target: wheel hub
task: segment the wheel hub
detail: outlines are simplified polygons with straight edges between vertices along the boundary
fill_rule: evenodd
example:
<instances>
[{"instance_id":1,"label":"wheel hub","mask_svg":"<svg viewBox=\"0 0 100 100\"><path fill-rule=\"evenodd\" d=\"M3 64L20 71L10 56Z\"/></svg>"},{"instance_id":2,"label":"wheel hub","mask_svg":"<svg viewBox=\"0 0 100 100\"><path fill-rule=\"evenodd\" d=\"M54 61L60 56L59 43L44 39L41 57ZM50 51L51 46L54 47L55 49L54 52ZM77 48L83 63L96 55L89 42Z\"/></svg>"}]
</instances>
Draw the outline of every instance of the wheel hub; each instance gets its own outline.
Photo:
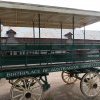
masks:
<instances>
[{"instance_id":1,"label":"wheel hub","mask_svg":"<svg viewBox=\"0 0 100 100\"><path fill-rule=\"evenodd\" d=\"M96 89L98 87L97 83L94 83L92 79L89 83L90 90L91 89Z\"/></svg>"},{"instance_id":2,"label":"wheel hub","mask_svg":"<svg viewBox=\"0 0 100 100\"><path fill-rule=\"evenodd\" d=\"M73 74L69 74L69 77L73 77L75 75Z\"/></svg>"},{"instance_id":3,"label":"wheel hub","mask_svg":"<svg viewBox=\"0 0 100 100\"><path fill-rule=\"evenodd\" d=\"M25 96L27 99L31 98L31 93L27 92L25 95Z\"/></svg>"},{"instance_id":4,"label":"wheel hub","mask_svg":"<svg viewBox=\"0 0 100 100\"><path fill-rule=\"evenodd\" d=\"M97 84L95 84L97 83L93 84L93 88L96 89L97 88Z\"/></svg>"}]
</instances>

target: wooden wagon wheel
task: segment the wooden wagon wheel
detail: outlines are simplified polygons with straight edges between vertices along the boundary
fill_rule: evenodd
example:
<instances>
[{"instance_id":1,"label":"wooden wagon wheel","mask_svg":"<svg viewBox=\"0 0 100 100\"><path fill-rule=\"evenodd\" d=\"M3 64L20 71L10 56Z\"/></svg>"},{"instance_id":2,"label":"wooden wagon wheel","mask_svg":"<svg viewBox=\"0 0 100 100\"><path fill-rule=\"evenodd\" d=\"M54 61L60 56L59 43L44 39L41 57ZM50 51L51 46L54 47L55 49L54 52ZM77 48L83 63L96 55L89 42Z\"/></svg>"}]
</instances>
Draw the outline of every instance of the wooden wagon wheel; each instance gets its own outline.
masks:
<instances>
[{"instance_id":1,"label":"wooden wagon wheel","mask_svg":"<svg viewBox=\"0 0 100 100\"><path fill-rule=\"evenodd\" d=\"M64 82L68 84L72 84L76 82L77 81L76 74L70 73L66 71L63 71L61 75Z\"/></svg>"},{"instance_id":2,"label":"wooden wagon wheel","mask_svg":"<svg viewBox=\"0 0 100 100\"><path fill-rule=\"evenodd\" d=\"M90 98L94 97L98 95L100 91L100 77L98 73L92 72L90 72L86 74L82 77L82 79L80 83L80 88L83 94L88 97Z\"/></svg>"},{"instance_id":3,"label":"wooden wagon wheel","mask_svg":"<svg viewBox=\"0 0 100 100\"><path fill-rule=\"evenodd\" d=\"M41 83L38 79L30 77L31 78L25 78L17 79L14 83L11 88L11 100L41 100L43 92L42 84Z\"/></svg>"},{"instance_id":4,"label":"wooden wagon wheel","mask_svg":"<svg viewBox=\"0 0 100 100\"><path fill-rule=\"evenodd\" d=\"M14 84L17 79L13 79L9 80L9 82L12 86Z\"/></svg>"}]
</instances>

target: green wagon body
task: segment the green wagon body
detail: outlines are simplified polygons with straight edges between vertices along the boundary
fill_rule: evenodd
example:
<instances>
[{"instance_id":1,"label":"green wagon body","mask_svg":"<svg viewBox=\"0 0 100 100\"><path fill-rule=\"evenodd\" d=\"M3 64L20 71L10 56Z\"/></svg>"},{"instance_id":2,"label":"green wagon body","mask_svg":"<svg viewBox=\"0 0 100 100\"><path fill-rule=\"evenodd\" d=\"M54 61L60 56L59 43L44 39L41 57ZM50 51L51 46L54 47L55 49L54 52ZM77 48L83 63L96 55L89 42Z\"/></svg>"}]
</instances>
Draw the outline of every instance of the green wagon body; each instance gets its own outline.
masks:
<instances>
[{"instance_id":1,"label":"green wagon body","mask_svg":"<svg viewBox=\"0 0 100 100\"><path fill-rule=\"evenodd\" d=\"M100 61L99 63L100 58L100 54L99 49L100 49L100 45L97 44L93 45L85 44L87 45L74 45L56 44L57 45L53 44L1 44L0 65L1 66L0 75L1 78L16 78L26 76L43 75L41 74L46 73L60 71L66 71L64 70L71 71L79 70L81 71L89 68L90 69L92 70L95 67L99 67L100 65Z\"/></svg>"}]
</instances>

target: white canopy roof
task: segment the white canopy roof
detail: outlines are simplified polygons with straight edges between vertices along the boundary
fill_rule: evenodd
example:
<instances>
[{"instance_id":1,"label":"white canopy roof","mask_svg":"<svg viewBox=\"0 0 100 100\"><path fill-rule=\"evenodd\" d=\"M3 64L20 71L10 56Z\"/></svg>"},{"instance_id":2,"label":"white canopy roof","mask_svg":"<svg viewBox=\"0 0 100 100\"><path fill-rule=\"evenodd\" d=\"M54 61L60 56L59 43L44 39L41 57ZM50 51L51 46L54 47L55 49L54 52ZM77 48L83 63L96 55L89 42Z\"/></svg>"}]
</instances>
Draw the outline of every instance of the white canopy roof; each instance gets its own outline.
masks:
<instances>
[{"instance_id":1,"label":"white canopy roof","mask_svg":"<svg viewBox=\"0 0 100 100\"><path fill-rule=\"evenodd\" d=\"M26 27L31 27L33 26L33 22L34 22L34 26L37 27L38 27L39 21L38 15L40 14L40 26L43 28L59 28L61 27L61 23L62 23L62 27L65 28L72 28L73 26L73 17L74 15L74 21L75 25L74 26L76 27L80 27L94 23L100 20L100 12L92 11L80 10L76 9L64 8L60 7L46 6L30 4L21 3L9 2L0 1L0 19L3 25L7 26L11 26Z\"/></svg>"}]
</instances>

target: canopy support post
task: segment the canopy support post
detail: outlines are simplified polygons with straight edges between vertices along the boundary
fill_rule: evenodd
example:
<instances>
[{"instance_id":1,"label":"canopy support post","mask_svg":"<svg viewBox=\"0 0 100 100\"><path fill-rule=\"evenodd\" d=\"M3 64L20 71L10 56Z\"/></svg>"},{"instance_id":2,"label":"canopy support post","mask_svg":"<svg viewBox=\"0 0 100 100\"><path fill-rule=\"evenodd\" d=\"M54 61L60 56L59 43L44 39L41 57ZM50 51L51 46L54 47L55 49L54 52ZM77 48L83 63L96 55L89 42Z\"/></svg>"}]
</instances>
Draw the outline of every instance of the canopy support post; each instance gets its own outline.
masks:
<instances>
[{"instance_id":1,"label":"canopy support post","mask_svg":"<svg viewBox=\"0 0 100 100\"><path fill-rule=\"evenodd\" d=\"M1 29L2 31L1 26L1 18L0 21L0 45L1 43ZM1 49L1 48L0 47L0 49Z\"/></svg>"},{"instance_id":2,"label":"canopy support post","mask_svg":"<svg viewBox=\"0 0 100 100\"><path fill-rule=\"evenodd\" d=\"M61 24L61 45L62 43L62 22Z\"/></svg>"},{"instance_id":3,"label":"canopy support post","mask_svg":"<svg viewBox=\"0 0 100 100\"><path fill-rule=\"evenodd\" d=\"M38 21L39 33L39 46L40 44L40 40L41 36L40 32L41 34L40 25L40 14L38 14ZM39 54L40 56L41 52L39 49ZM41 66L41 62L40 60L40 64Z\"/></svg>"},{"instance_id":4,"label":"canopy support post","mask_svg":"<svg viewBox=\"0 0 100 100\"><path fill-rule=\"evenodd\" d=\"M85 43L85 36L86 32L85 29L85 25L84 28L84 45Z\"/></svg>"},{"instance_id":5,"label":"canopy support post","mask_svg":"<svg viewBox=\"0 0 100 100\"><path fill-rule=\"evenodd\" d=\"M2 43L1 36L1 29L2 31L1 26L1 18L0 21L0 65L2 69L2 57L1 44Z\"/></svg>"},{"instance_id":6,"label":"canopy support post","mask_svg":"<svg viewBox=\"0 0 100 100\"><path fill-rule=\"evenodd\" d=\"M72 20L73 26L72 24L73 30L73 45L75 41L74 40L74 29L75 19L73 14Z\"/></svg>"},{"instance_id":7,"label":"canopy support post","mask_svg":"<svg viewBox=\"0 0 100 100\"><path fill-rule=\"evenodd\" d=\"M34 21L33 24L33 33L34 43L35 45L35 32L34 25Z\"/></svg>"},{"instance_id":8,"label":"canopy support post","mask_svg":"<svg viewBox=\"0 0 100 100\"><path fill-rule=\"evenodd\" d=\"M40 45L40 40L41 36L40 31L40 14L38 14L38 21L39 33L39 43Z\"/></svg>"}]
</instances>

